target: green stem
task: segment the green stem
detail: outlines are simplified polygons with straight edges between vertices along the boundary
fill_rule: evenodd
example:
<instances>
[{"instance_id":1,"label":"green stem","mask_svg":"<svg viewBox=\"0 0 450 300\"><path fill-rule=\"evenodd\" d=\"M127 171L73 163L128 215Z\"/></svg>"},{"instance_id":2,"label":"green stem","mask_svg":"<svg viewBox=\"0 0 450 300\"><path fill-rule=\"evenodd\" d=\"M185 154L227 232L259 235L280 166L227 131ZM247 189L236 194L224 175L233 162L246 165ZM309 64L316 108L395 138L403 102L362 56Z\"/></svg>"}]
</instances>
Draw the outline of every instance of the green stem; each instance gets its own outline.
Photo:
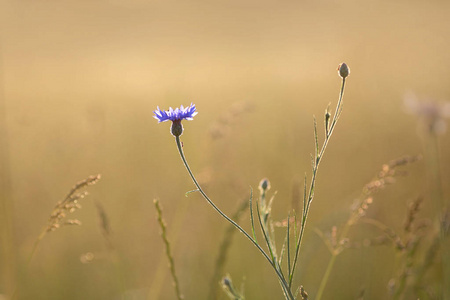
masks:
<instances>
[{"instance_id":1,"label":"green stem","mask_svg":"<svg viewBox=\"0 0 450 300\"><path fill-rule=\"evenodd\" d=\"M235 222L222 212L210 199L203 190L195 178L185 158L184 152L183 152L181 144L180 137L176 135L176 142L179 153L182 160L189 174L195 185L201 194L208 203L226 220L230 223L236 228L243 234L244 234L247 239L251 241L254 246L259 250L270 264L276 273L282 286L284 292L289 298L287 299L295 300L295 299L287 283L282 275L274 264L271 259L257 243L252 239L250 235Z\"/></svg>"},{"instance_id":2,"label":"green stem","mask_svg":"<svg viewBox=\"0 0 450 300\"><path fill-rule=\"evenodd\" d=\"M335 263L337 255L336 253L332 253L332 255L327 267L327 268L321 282L315 299L318 300L320 300L321 299L326 286L328 280Z\"/></svg>"},{"instance_id":3,"label":"green stem","mask_svg":"<svg viewBox=\"0 0 450 300\"><path fill-rule=\"evenodd\" d=\"M331 254L332 255L320 284L319 288L317 293L316 300L320 300L322 297L330 275L334 266L337 256L342 252L337 249L332 249ZM353 223L353 219L349 219L346 223L339 236L338 240L343 240L347 235L349 230ZM383 231L387 231L385 230L389 228L380 222L375 220L369 219L364 219L364 222L371 224ZM396 299L399 297L393 297Z\"/></svg>"},{"instance_id":4,"label":"green stem","mask_svg":"<svg viewBox=\"0 0 450 300\"><path fill-rule=\"evenodd\" d=\"M299 237L298 238L297 243L292 269L290 273L289 283L289 287L291 287L300 249L308 214L310 207L312 201L314 197L315 184L318 168L324 154L326 148L333 132L342 110L342 101L344 92L345 82L345 78L343 78L338 102L336 108L328 133L325 138L324 142L320 151L314 159L313 173L312 176L311 183L308 195L308 199L306 205L302 214L302 220Z\"/></svg>"},{"instance_id":5,"label":"green stem","mask_svg":"<svg viewBox=\"0 0 450 300\"><path fill-rule=\"evenodd\" d=\"M333 268L337 257L340 253L341 252L336 249L332 249L331 254L332 255L325 272L320 284L318 292L316 298L316 300L320 300L322 296ZM349 230L351 226L351 220L350 220L348 221L347 221L338 239L338 240L342 240L346 237Z\"/></svg>"}]
</instances>

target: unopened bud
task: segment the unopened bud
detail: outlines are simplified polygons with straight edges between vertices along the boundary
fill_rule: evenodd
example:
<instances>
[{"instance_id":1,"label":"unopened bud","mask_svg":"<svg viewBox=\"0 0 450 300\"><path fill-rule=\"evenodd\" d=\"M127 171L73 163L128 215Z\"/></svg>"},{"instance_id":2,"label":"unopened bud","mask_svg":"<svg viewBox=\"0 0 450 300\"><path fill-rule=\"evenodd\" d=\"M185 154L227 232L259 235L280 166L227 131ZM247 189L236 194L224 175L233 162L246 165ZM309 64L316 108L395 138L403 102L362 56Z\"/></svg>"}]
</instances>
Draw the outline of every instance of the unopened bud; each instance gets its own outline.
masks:
<instances>
[{"instance_id":1,"label":"unopened bud","mask_svg":"<svg viewBox=\"0 0 450 300\"><path fill-rule=\"evenodd\" d=\"M222 280L222 283L224 286L231 287L232 284L230 279L228 277L224 277Z\"/></svg>"},{"instance_id":2,"label":"unopened bud","mask_svg":"<svg viewBox=\"0 0 450 300\"><path fill-rule=\"evenodd\" d=\"M341 63L338 67L338 72L340 77L345 78L350 75L350 70L346 63Z\"/></svg>"},{"instance_id":3,"label":"unopened bud","mask_svg":"<svg viewBox=\"0 0 450 300\"><path fill-rule=\"evenodd\" d=\"M261 192L264 192L270 189L270 181L266 178L265 178L260 181L259 188Z\"/></svg>"}]
</instances>

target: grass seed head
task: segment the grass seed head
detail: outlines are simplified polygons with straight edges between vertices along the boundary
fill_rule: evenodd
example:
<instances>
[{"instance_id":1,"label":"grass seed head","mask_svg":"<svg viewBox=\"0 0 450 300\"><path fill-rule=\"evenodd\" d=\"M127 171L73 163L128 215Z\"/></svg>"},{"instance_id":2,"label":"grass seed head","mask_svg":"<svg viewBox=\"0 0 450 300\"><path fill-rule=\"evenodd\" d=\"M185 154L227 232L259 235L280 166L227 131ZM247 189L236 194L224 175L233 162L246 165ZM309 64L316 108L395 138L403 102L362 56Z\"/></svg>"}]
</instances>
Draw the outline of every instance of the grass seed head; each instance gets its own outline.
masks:
<instances>
[{"instance_id":1,"label":"grass seed head","mask_svg":"<svg viewBox=\"0 0 450 300\"><path fill-rule=\"evenodd\" d=\"M81 208L79 201L87 196L89 194L85 191L79 191L88 186L92 185L96 183L100 180L101 176L100 174L97 175L92 175L84 180L80 181L74 185L66 197L63 201L58 201L55 206L50 216L46 230L46 232L54 231L59 228L63 225L81 225L80 221L76 219L71 219L64 221L65 217L69 214L75 212L76 210Z\"/></svg>"}]
</instances>

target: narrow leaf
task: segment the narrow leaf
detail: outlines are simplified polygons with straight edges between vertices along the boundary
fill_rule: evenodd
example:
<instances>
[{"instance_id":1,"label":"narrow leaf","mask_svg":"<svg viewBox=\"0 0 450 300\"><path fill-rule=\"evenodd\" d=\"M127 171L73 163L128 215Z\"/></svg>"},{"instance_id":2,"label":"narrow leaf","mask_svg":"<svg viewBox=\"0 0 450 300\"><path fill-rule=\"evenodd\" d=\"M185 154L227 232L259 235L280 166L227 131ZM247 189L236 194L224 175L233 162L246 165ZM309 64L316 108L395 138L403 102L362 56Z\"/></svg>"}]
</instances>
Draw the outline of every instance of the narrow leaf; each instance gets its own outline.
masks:
<instances>
[{"instance_id":1,"label":"narrow leaf","mask_svg":"<svg viewBox=\"0 0 450 300\"><path fill-rule=\"evenodd\" d=\"M258 203L256 204L258 218L261 229L262 232L266 242L266 244L270 253L272 261L275 266L276 263L275 258L272 250L271 243L268 236L261 219L260 211Z\"/></svg>"},{"instance_id":2,"label":"narrow leaf","mask_svg":"<svg viewBox=\"0 0 450 300\"><path fill-rule=\"evenodd\" d=\"M249 201L250 216L251 222L252 232L254 241L258 244L255 232L254 220L253 215L252 201L253 195L253 191L251 187L251 193Z\"/></svg>"},{"instance_id":3,"label":"narrow leaf","mask_svg":"<svg viewBox=\"0 0 450 300\"><path fill-rule=\"evenodd\" d=\"M317 124L315 116L314 117L314 130L315 146L315 163L314 167L317 163L319 152L318 136L317 129Z\"/></svg>"},{"instance_id":4,"label":"narrow leaf","mask_svg":"<svg viewBox=\"0 0 450 300\"><path fill-rule=\"evenodd\" d=\"M185 195L185 197L189 197L187 196L192 193L200 191L197 189L194 190L191 190L186 192Z\"/></svg>"}]
</instances>

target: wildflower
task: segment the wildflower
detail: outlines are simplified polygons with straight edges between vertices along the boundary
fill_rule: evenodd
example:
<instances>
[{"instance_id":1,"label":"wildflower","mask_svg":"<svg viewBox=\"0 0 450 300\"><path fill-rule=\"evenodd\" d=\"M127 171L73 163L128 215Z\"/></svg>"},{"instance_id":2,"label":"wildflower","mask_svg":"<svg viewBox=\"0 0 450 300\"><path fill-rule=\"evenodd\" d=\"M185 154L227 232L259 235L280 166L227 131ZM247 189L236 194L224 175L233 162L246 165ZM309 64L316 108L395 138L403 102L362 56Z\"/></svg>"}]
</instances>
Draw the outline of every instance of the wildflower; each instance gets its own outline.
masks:
<instances>
[{"instance_id":1,"label":"wildflower","mask_svg":"<svg viewBox=\"0 0 450 300\"><path fill-rule=\"evenodd\" d=\"M161 110L158 106L154 113L155 114L154 118L158 120L159 123L164 122L169 120L172 121L171 134L177 137L181 135L183 131L183 127L181 123L182 120L193 120L193 116L197 115L195 104L190 103L192 104L185 108L181 104L180 108L176 108L175 110L170 107L168 111Z\"/></svg>"},{"instance_id":2,"label":"wildflower","mask_svg":"<svg viewBox=\"0 0 450 300\"><path fill-rule=\"evenodd\" d=\"M450 118L450 103L446 102L438 102L426 100L420 101L414 94L410 93L405 96L404 100L404 104L406 109L409 114L414 114L418 117L421 122L421 124L428 133L437 135L444 134L446 130L446 124L445 119Z\"/></svg>"}]
</instances>

